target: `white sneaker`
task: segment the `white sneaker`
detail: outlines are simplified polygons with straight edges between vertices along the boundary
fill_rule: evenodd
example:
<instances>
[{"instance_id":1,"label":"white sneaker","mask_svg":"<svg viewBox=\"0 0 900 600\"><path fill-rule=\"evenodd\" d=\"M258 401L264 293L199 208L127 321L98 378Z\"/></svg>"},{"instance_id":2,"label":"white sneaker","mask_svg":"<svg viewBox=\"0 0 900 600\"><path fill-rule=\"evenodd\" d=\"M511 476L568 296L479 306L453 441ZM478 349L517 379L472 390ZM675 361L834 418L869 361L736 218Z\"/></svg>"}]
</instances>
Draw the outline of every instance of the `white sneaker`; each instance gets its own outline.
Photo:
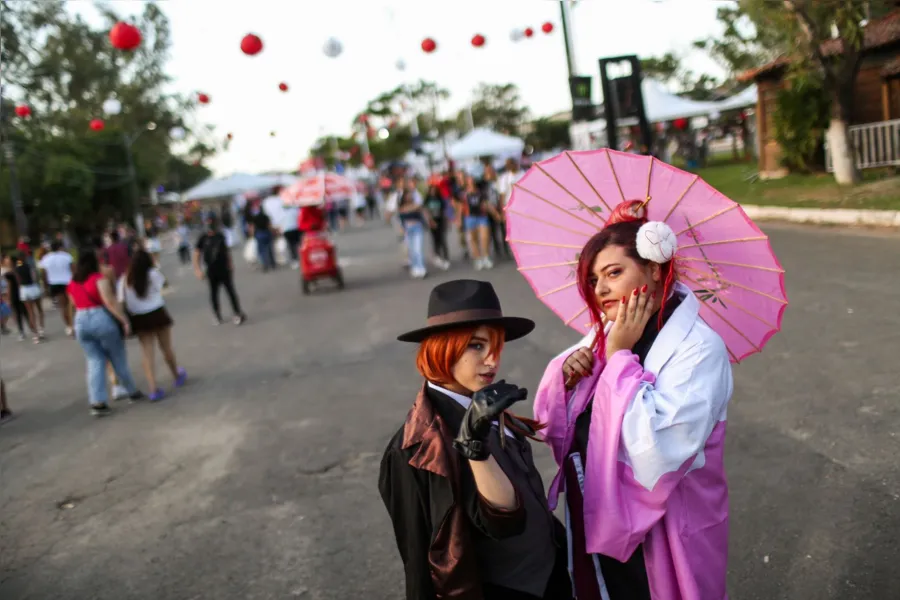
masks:
<instances>
[{"instance_id":1,"label":"white sneaker","mask_svg":"<svg viewBox=\"0 0 900 600\"><path fill-rule=\"evenodd\" d=\"M479 258L474 260L474 268L476 271L480 271L484 268L484 264L483 259Z\"/></svg>"},{"instance_id":2,"label":"white sneaker","mask_svg":"<svg viewBox=\"0 0 900 600\"><path fill-rule=\"evenodd\" d=\"M294 270L298 270L299 268L299 263L297 262L292 262L291 265L291 269Z\"/></svg>"},{"instance_id":3,"label":"white sneaker","mask_svg":"<svg viewBox=\"0 0 900 600\"><path fill-rule=\"evenodd\" d=\"M441 259L439 266L440 269L446 271L450 269L451 265L450 261L445 259Z\"/></svg>"},{"instance_id":4,"label":"white sneaker","mask_svg":"<svg viewBox=\"0 0 900 600\"><path fill-rule=\"evenodd\" d=\"M424 279L427 274L426 269L422 268L413 268L410 272L412 278L417 279Z\"/></svg>"},{"instance_id":5,"label":"white sneaker","mask_svg":"<svg viewBox=\"0 0 900 600\"><path fill-rule=\"evenodd\" d=\"M483 268L487 269L491 269L495 266L494 265L490 258L484 258L483 261Z\"/></svg>"},{"instance_id":6,"label":"white sneaker","mask_svg":"<svg viewBox=\"0 0 900 600\"><path fill-rule=\"evenodd\" d=\"M123 386L119 385L115 385L113 388L112 393L113 400L116 401L123 399L129 396L129 392Z\"/></svg>"},{"instance_id":7,"label":"white sneaker","mask_svg":"<svg viewBox=\"0 0 900 600\"><path fill-rule=\"evenodd\" d=\"M72 327L66 327L65 330L65 334L70 337L73 336L74 331Z\"/></svg>"}]
</instances>

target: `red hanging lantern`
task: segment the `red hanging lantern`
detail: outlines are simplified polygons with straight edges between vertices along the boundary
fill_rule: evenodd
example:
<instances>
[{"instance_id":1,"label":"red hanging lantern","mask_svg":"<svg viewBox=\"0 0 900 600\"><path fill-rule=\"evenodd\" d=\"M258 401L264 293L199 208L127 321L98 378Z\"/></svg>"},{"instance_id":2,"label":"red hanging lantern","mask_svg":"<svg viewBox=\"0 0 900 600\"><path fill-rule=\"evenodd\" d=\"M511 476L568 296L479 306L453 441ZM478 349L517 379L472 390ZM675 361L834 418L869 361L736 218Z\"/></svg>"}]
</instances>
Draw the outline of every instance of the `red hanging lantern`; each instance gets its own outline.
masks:
<instances>
[{"instance_id":1,"label":"red hanging lantern","mask_svg":"<svg viewBox=\"0 0 900 600\"><path fill-rule=\"evenodd\" d=\"M109 38L112 45L117 49L127 51L133 50L140 45L142 38L140 31L134 26L128 23L122 22L117 22L109 32Z\"/></svg>"},{"instance_id":2,"label":"red hanging lantern","mask_svg":"<svg viewBox=\"0 0 900 600\"><path fill-rule=\"evenodd\" d=\"M359 114L358 121L360 123L367 123L368 121L368 115L366 114L361 114L360 116Z\"/></svg>"},{"instance_id":3,"label":"red hanging lantern","mask_svg":"<svg viewBox=\"0 0 900 600\"><path fill-rule=\"evenodd\" d=\"M92 119L89 124L90 129L94 131L101 131L105 128L105 124L103 120L99 119Z\"/></svg>"},{"instance_id":4,"label":"red hanging lantern","mask_svg":"<svg viewBox=\"0 0 900 600\"><path fill-rule=\"evenodd\" d=\"M232 133L228 133L226 136L226 139L229 141L233 139L233 135Z\"/></svg>"},{"instance_id":5,"label":"red hanging lantern","mask_svg":"<svg viewBox=\"0 0 900 600\"><path fill-rule=\"evenodd\" d=\"M673 125L677 130L682 131L688 128L689 122L688 118L679 118L673 121Z\"/></svg>"},{"instance_id":6,"label":"red hanging lantern","mask_svg":"<svg viewBox=\"0 0 900 600\"><path fill-rule=\"evenodd\" d=\"M529 28L525 28L523 33L525 37L530 38L534 35L534 31L532 28L528 27Z\"/></svg>"},{"instance_id":7,"label":"red hanging lantern","mask_svg":"<svg viewBox=\"0 0 900 600\"><path fill-rule=\"evenodd\" d=\"M283 82L278 85L280 91L284 92L288 91L288 85L285 83Z\"/></svg>"},{"instance_id":8,"label":"red hanging lantern","mask_svg":"<svg viewBox=\"0 0 900 600\"><path fill-rule=\"evenodd\" d=\"M256 34L247 34L242 39L240 45L241 51L245 54L251 56L258 54L263 48L262 40Z\"/></svg>"},{"instance_id":9,"label":"red hanging lantern","mask_svg":"<svg viewBox=\"0 0 900 600\"><path fill-rule=\"evenodd\" d=\"M204 93L198 93L197 98L198 102L202 104L208 104L210 101L210 96Z\"/></svg>"},{"instance_id":10,"label":"red hanging lantern","mask_svg":"<svg viewBox=\"0 0 900 600\"><path fill-rule=\"evenodd\" d=\"M431 38L427 38L422 41L421 46L422 50L427 53L431 53L435 51L437 47L436 42Z\"/></svg>"},{"instance_id":11,"label":"red hanging lantern","mask_svg":"<svg viewBox=\"0 0 900 600\"><path fill-rule=\"evenodd\" d=\"M32 112L29 106L25 105L19 105L15 107L15 112L18 117L25 118L31 116Z\"/></svg>"},{"instance_id":12,"label":"red hanging lantern","mask_svg":"<svg viewBox=\"0 0 900 600\"><path fill-rule=\"evenodd\" d=\"M484 36L480 34L476 34L471 40L472 46L479 48L485 45L486 40Z\"/></svg>"},{"instance_id":13,"label":"red hanging lantern","mask_svg":"<svg viewBox=\"0 0 900 600\"><path fill-rule=\"evenodd\" d=\"M554 30L554 26L552 22L545 22L542 26L541 28L544 33L549 34Z\"/></svg>"}]
</instances>

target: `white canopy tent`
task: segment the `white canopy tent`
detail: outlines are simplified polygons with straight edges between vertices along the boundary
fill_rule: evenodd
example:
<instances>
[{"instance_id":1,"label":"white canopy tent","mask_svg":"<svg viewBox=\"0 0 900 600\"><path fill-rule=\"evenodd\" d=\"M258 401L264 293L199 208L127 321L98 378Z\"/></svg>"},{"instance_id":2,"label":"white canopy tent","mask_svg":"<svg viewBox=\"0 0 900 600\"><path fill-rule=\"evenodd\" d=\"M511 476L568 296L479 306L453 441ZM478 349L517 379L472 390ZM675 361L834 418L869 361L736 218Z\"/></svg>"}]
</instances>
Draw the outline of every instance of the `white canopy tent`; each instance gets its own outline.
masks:
<instances>
[{"instance_id":1,"label":"white canopy tent","mask_svg":"<svg viewBox=\"0 0 900 600\"><path fill-rule=\"evenodd\" d=\"M722 112L756 106L758 99L758 87L754 84L737 94L717 103L717 111Z\"/></svg>"},{"instance_id":2,"label":"white canopy tent","mask_svg":"<svg viewBox=\"0 0 900 600\"><path fill-rule=\"evenodd\" d=\"M288 185L296 181L296 177L284 174L270 175L263 175L240 173L236 173L223 178L211 178L204 181L187 191L184 195L186 201L231 197L237 194L248 192L261 192L278 185Z\"/></svg>"},{"instance_id":3,"label":"white canopy tent","mask_svg":"<svg viewBox=\"0 0 900 600\"><path fill-rule=\"evenodd\" d=\"M652 123L669 121L680 118L689 118L708 115L713 112L722 110L717 106L721 103L706 101L696 101L680 97L666 90L663 84L655 80L645 78L642 83L642 89L647 119Z\"/></svg>"},{"instance_id":4,"label":"white canopy tent","mask_svg":"<svg viewBox=\"0 0 900 600\"><path fill-rule=\"evenodd\" d=\"M450 157L455 160L475 159L482 156L493 156L499 159L521 156L525 143L522 139L501 134L486 128L475 128L469 132L458 141L450 146L448 153Z\"/></svg>"}]
</instances>

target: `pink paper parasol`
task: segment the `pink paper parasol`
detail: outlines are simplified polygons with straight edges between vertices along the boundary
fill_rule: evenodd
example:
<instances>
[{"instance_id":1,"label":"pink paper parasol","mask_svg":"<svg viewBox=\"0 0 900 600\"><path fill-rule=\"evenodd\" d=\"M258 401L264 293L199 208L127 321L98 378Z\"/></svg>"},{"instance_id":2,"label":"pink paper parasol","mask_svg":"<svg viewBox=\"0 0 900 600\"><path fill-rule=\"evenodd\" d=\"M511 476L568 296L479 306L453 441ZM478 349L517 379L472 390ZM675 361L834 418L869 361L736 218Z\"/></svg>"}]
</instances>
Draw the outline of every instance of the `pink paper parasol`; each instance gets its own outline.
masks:
<instances>
[{"instance_id":1,"label":"pink paper parasol","mask_svg":"<svg viewBox=\"0 0 900 600\"><path fill-rule=\"evenodd\" d=\"M648 220L667 222L679 239L675 262L677 280L691 288L702 304L700 315L724 340L734 363L762 349L770 337L780 330L783 313L788 303L784 285L784 272L766 237L739 206L695 175L673 167L654 158L603 149L584 152L566 152L534 165L514 187L507 209L507 237L519 268L539 298L567 324L585 335L591 328L588 310L578 291L575 273L579 255L585 243L604 226L614 207L625 200L645 200Z\"/></svg>"},{"instance_id":2,"label":"pink paper parasol","mask_svg":"<svg viewBox=\"0 0 900 600\"><path fill-rule=\"evenodd\" d=\"M280 195L285 206L296 207L321 205L328 201L350 198L356 193L357 187L352 179L333 173L323 173L301 178L290 186L283 189Z\"/></svg>"}]
</instances>

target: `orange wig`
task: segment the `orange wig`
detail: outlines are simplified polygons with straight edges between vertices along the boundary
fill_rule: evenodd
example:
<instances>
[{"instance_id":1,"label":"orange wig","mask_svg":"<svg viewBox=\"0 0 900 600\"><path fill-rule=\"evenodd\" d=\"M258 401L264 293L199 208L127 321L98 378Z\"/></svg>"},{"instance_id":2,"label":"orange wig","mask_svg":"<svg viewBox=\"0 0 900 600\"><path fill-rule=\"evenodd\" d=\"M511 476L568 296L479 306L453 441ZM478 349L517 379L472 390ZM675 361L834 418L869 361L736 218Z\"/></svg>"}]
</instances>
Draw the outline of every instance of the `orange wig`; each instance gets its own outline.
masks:
<instances>
[{"instance_id":1,"label":"orange wig","mask_svg":"<svg viewBox=\"0 0 900 600\"><path fill-rule=\"evenodd\" d=\"M455 382L452 372L454 366L462 357L471 342L478 327L474 326L457 328L433 334L421 342L416 359L416 367L420 374L428 380L437 384L446 384ZM498 358L503 349L506 334L502 328L494 326L488 326L490 348L492 357ZM546 426L534 420L516 416L514 417L537 432ZM528 432L516 427L507 420L507 426L530 438L540 441Z\"/></svg>"},{"instance_id":2,"label":"orange wig","mask_svg":"<svg viewBox=\"0 0 900 600\"><path fill-rule=\"evenodd\" d=\"M471 342L477 327L467 327L465 328L453 329L431 335L421 343L416 360L416 366L421 375L434 383L445 384L454 382L452 371L453 367L462 357ZM489 327L489 342L492 357L498 358L503 349L505 335L503 329L496 327Z\"/></svg>"}]
</instances>

